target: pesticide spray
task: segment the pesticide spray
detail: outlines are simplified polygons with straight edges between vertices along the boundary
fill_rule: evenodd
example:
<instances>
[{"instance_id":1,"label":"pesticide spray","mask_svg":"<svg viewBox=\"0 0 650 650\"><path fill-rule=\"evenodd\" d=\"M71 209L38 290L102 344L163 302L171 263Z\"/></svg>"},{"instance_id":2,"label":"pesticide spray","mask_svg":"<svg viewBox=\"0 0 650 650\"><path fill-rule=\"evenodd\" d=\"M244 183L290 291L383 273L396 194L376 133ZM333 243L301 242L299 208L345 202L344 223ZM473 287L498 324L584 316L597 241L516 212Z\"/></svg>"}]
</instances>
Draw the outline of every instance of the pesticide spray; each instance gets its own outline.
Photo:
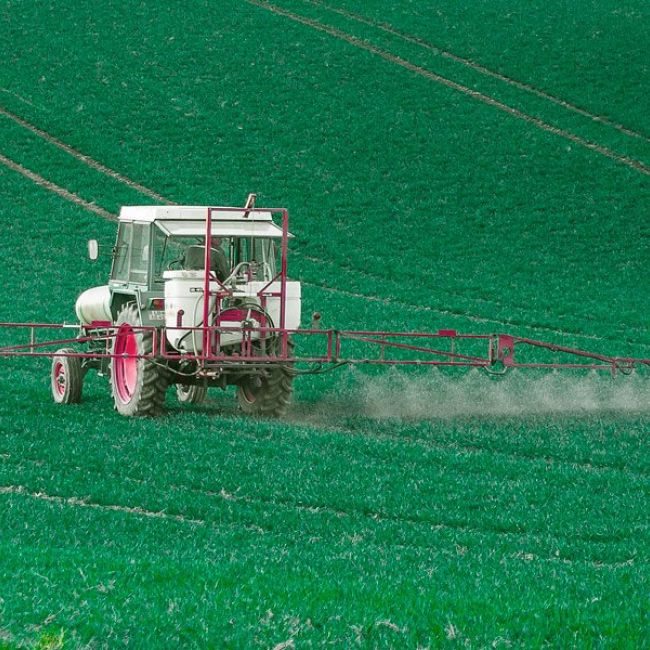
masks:
<instances>
[{"instance_id":1,"label":"pesticide spray","mask_svg":"<svg viewBox=\"0 0 650 650\"><path fill-rule=\"evenodd\" d=\"M358 369L350 369L333 390L325 395L320 403L316 405L313 414L367 417L373 419L392 419L419 420L467 417L520 417L554 415L642 414L650 412L650 386L647 379L638 375L616 378L596 372L585 374L513 372L497 377L488 376L478 368L456 376L436 369L415 375L393 367L388 373L369 375Z\"/></svg>"}]
</instances>

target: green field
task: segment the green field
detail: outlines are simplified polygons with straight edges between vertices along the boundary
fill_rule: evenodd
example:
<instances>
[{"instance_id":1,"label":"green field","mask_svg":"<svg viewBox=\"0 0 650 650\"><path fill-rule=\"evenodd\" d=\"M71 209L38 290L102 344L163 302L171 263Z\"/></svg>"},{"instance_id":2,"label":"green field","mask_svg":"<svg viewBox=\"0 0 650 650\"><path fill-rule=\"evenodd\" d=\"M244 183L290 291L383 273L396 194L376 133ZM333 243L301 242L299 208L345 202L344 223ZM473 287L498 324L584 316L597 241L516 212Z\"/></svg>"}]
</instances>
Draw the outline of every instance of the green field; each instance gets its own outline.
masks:
<instances>
[{"instance_id":1,"label":"green field","mask_svg":"<svg viewBox=\"0 0 650 650\"><path fill-rule=\"evenodd\" d=\"M251 0L80 3L15 0L0 9L0 277L0 322L73 322L77 294L107 280L110 259L85 260L85 241L94 236L110 251L119 206L159 202L238 205L254 190L260 205L288 207L291 219L290 274L303 282L303 314L320 311L326 327L512 333L612 354L650 357L645 296L650 285L650 107L647 94L650 11L642 0L526 3L494 2ZM650 647L650 521L650 375L624 378L518 372L500 379L474 372L345 370L297 380L291 409L281 422L241 418L232 392L212 391L205 405L181 408L170 390L167 415L157 420L120 418L113 410L107 379L88 375L81 406L59 407L49 399L49 361L2 359L0 369L0 647L359 647Z\"/></svg>"}]
</instances>

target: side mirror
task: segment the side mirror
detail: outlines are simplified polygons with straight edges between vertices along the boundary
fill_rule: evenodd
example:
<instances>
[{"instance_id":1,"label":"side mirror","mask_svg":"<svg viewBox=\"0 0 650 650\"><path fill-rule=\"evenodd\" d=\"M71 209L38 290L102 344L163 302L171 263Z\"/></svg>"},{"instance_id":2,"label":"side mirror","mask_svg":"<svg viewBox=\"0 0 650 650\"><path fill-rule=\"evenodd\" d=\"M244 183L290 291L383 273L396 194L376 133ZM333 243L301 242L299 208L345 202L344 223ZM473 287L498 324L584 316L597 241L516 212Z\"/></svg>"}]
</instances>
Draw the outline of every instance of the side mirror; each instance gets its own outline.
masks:
<instances>
[{"instance_id":1,"label":"side mirror","mask_svg":"<svg viewBox=\"0 0 650 650\"><path fill-rule=\"evenodd\" d=\"M98 259L98 253L99 253L97 240L93 239L87 241L88 255L90 260L94 261Z\"/></svg>"}]
</instances>

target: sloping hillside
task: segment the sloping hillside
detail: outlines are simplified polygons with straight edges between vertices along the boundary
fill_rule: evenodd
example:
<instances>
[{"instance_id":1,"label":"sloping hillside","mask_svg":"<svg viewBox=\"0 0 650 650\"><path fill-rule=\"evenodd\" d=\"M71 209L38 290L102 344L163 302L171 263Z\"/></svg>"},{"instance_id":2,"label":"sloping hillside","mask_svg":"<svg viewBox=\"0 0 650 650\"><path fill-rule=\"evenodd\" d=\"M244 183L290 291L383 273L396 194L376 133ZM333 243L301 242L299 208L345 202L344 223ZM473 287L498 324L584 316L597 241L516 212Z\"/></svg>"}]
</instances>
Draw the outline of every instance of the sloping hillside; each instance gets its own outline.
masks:
<instances>
[{"instance_id":1,"label":"sloping hillside","mask_svg":"<svg viewBox=\"0 0 650 650\"><path fill-rule=\"evenodd\" d=\"M0 321L72 322L77 293L105 281L110 260L85 261L85 240L94 235L110 250L119 205L149 203L238 204L253 190L262 204L288 206L292 221L291 274L303 282L304 314L319 309L327 326L487 332L506 331L609 353L650 356L645 296L649 283L650 108L647 96L648 11L643 2L553 3L525 10L515 3L385 2L228 0L214 3L10 3L0 13L0 198L2 295ZM169 414L159 420L128 420L114 414L106 379L88 375L82 406L63 409L50 403L48 362L3 360L0 385L0 646L170 645L291 647L309 643L370 646L643 644L648 621L648 384L647 379L516 375L499 380L475 374L344 371L298 382L292 411L281 423L240 418L232 394L215 392L204 406L181 409L169 392Z\"/></svg>"}]
</instances>

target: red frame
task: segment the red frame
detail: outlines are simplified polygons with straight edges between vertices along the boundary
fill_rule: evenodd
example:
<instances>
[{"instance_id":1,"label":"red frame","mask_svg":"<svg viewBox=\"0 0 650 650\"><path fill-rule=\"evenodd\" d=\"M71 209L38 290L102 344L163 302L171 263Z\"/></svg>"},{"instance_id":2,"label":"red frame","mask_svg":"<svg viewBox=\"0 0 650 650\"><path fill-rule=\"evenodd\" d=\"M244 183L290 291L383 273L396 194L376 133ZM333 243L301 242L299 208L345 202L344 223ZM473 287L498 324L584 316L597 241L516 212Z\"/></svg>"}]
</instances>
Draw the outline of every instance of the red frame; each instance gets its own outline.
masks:
<instances>
[{"instance_id":1,"label":"red frame","mask_svg":"<svg viewBox=\"0 0 650 650\"><path fill-rule=\"evenodd\" d=\"M281 355L286 357L288 336L284 333L286 322L286 294L287 272L288 238L288 211L284 208L243 208L246 219L250 214L261 213L282 214L281 263L280 272L265 285L258 293L262 308L266 309L266 298L271 297L280 297L280 321L278 331L282 332L281 337ZM211 295L215 297L215 310L212 316L214 321L218 321L220 313L221 299L233 294L210 273L211 255L210 241L212 234L213 213L236 211L242 211L242 208L222 207L208 207L206 217L205 248L204 269L205 267L204 285L203 324L209 322L211 314L209 305ZM202 350L209 350L213 346L218 347L219 335L226 328L216 328L204 327L202 337ZM265 290L279 278L280 280L280 293L270 292ZM210 292L210 280L216 280L221 288L216 292ZM211 330L215 330L214 337L210 336ZM183 328L191 330L196 328ZM262 322L263 327L267 324Z\"/></svg>"},{"instance_id":2,"label":"red frame","mask_svg":"<svg viewBox=\"0 0 650 650\"><path fill-rule=\"evenodd\" d=\"M214 365L223 362L242 366L273 362L354 365L478 367L497 372L512 368L606 370L615 375L619 372L627 374L638 366L650 366L650 359L629 357L609 356L541 341L504 334L459 334L452 330L441 330L436 333L321 329L245 328L243 340L235 355L203 351L198 355L167 350L164 330L149 326L132 328L134 332L151 331L153 336L153 352L146 355L132 355L136 358L163 358L167 360L193 360L202 365ZM81 336L36 342L35 330L73 328L77 326L33 323L0 323L0 328L25 329L30 330L30 342L0 348L0 357L35 357L72 356L81 358L108 359L118 356L112 353L112 341L116 336L119 328L114 326L95 329L91 326L82 328ZM284 341L290 336L295 339L320 337L326 340L322 354L302 355L288 355L286 349L275 355L254 355L250 337L256 332L262 335L274 333L283 337ZM542 349L574 357L581 361L537 362L520 362L515 359L516 346ZM56 347L102 341L104 351L57 353ZM462 341L485 342L485 355L463 354L455 350L456 343ZM353 353L346 354L344 347L350 341L366 344L377 351L377 357L357 356ZM236 327L198 327L186 329L201 331L213 341L219 333L242 330ZM387 358L386 351L413 354L415 358ZM449 350L441 349L440 341L451 343Z\"/></svg>"}]
</instances>

